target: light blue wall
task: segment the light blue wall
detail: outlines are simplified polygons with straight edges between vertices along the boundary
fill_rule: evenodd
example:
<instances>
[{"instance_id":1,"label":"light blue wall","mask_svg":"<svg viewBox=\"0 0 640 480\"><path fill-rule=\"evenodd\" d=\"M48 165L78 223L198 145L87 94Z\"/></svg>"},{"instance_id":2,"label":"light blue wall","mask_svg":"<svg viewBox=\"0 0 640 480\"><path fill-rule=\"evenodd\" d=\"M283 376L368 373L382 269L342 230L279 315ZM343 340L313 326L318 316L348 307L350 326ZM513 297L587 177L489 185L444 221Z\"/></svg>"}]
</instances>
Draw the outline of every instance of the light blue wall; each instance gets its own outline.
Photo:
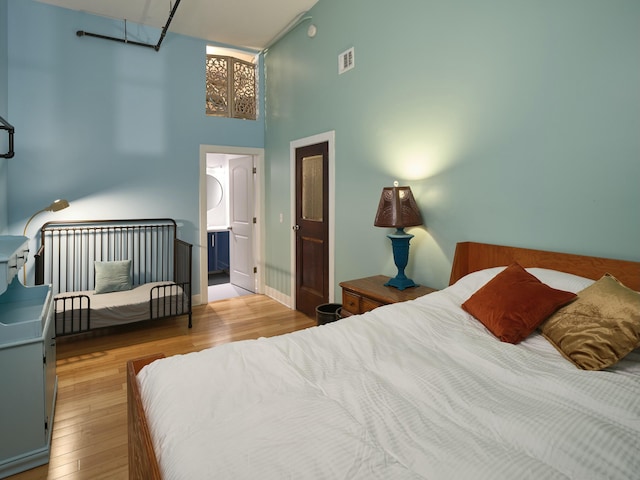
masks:
<instances>
[{"instance_id":1,"label":"light blue wall","mask_svg":"<svg viewBox=\"0 0 640 480\"><path fill-rule=\"evenodd\" d=\"M267 284L290 294L289 141L330 130L336 130L336 282L375 273L395 274L386 230L371 226L380 191L395 179L411 185L423 211L427 228L414 228L409 273L417 281L439 287L445 286L456 241L484 241L640 260L640 141L636 132L640 131L640 3L635 0L519 0L418 0L371 5L363 0L320 0L311 13L319 32L313 40L306 36L307 21L267 52L267 123L205 117L203 110L205 41L169 33L159 52L74 35L78 28L121 37L123 24L26 0L0 0L0 28L7 36L5 48L0 37L0 110L5 109L16 129L16 157L0 165L0 231L20 234L27 217L59 196L69 198L73 207L55 216L67 218L108 218L122 216L173 216L182 223L181 236L198 245L198 152L200 143L267 148ZM356 69L338 77L337 54L352 46L356 48ZM135 39L155 43L159 31L129 24L127 33ZM43 214L36 223L47 221L52 214Z\"/></svg>"},{"instance_id":2,"label":"light blue wall","mask_svg":"<svg viewBox=\"0 0 640 480\"><path fill-rule=\"evenodd\" d=\"M66 219L172 217L180 223L180 236L194 245L194 280L198 281L199 199L199 145L204 144L262 148L264 143L264 120L250 121L205 116L205 41L168 32L159 52L151 49L76 35L77 29L123 38L123 23L26 0L9 0L9 71L8 92L11 120L16 128L16 156L9 165L9 229L20 233L30 215L57 198L67 198L72 206L63 212L42 214L33 225L33 235L42 223L53 218ZM128 39L156 45L161 32L128 23ZM200 292L197 284L193 293Z\"/></svg>"},{"instance_id":3,"label":"light blue wall","mask_svg":"<svg viewBox=\"0 0 640 480\"><path fill-rule=\"evenodd\" d=\"M336 298L340 299L338 281L381 273L395 275L387 229L372 226L380 191L396 179L413 187L427 226L408 229L413 235L408 274L418 281L435 287L446 286L456 242L471 240L635 260L640 260L640 4L637 0L407 0L399 2L377 2L374 9L368 0L320 0L310 12L312 17L266 53L268 119L265 138L269 171L267 216L268 284L290 294L289 141L331 130L336 131ZM354 46L356 69L337 75L337 54ZM318 27L317 37L309 39L305 32L310 21ZM286 216L282 225L275 220L281 211Z\"/></svg>"},{"instance_id":4,"label":"light blue wall","mask_svg":"<svg viewBox=\"0 0 640 480\"><path fill-rule=\"evenodd\" d=\"M8 81L7 34L7 3L4 1L0 1L0 115L8 121L11 121L8 117ZM0 158L0 234L5 234L7 229L8 207L7 182L7 159ZM5 131L0 131L0 152L3 154L8 151L8 137Z\"/></svg>"}]
</instances>

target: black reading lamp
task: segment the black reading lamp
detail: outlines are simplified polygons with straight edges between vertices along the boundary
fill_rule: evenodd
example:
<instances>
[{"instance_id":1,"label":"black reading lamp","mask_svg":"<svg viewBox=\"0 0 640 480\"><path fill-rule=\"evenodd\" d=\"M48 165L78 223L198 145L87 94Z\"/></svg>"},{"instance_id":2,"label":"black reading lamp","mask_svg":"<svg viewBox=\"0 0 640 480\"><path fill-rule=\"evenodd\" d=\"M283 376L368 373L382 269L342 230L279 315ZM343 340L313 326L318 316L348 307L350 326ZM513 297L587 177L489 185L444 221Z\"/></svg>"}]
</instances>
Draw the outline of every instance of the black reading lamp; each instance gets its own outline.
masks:
<instances>
[{"instance_id":1,"label":"black reading lamp","mask_svg":"<svg viewBox=\"0 0 640 480\"><path fill-rule=\"evenodd\" d=\"M399 271L396 276L384 284L401 290L418 285L407 277L404 272L408 262L409 250L409 242L414 236L403 231L405 227L423 225L421 214L409 186L398 186L397 180L392 187L384 187L381 196L375 219L374 226L396 228L395 232L386 236L391 239L395 265Z\"/></svg>"}]
</instances>

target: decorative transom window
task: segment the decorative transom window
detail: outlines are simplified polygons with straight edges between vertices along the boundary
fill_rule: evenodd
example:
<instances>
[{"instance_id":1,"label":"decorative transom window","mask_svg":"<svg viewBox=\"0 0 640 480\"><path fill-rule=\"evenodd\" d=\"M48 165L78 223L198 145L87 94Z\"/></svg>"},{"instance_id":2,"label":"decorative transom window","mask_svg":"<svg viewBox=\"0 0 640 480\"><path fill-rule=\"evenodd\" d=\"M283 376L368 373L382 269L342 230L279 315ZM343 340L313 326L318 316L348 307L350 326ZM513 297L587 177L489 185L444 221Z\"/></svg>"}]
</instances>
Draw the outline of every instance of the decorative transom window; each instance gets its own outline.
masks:
<instances>
[{"instance_id":1,"label":"decorative transom window","mask_svg":"<svg viewBox=\"0 0 640 480\"><path fill-rule=\"evenodd\" d=\"M256 67L254 63L230 56L211 54L207 54L206 63L206 114L211 115L255 120L257 116L257 98Z\"/></svg>"}]
</instances>

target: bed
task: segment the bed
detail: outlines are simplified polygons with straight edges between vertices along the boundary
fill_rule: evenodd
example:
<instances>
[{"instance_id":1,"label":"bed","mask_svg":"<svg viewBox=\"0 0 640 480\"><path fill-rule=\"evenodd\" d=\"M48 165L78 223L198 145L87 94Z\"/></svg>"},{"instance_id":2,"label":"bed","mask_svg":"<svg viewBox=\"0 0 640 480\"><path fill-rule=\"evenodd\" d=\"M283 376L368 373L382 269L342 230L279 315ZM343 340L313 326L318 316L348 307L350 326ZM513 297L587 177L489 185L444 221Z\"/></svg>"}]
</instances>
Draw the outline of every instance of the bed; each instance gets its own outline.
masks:
<instances>
[{"instance_id":1,"label":"bed","mask_svg":"<svg viewBox=\"0 0 640 480\"><path fill-rule=\"evenodd\" d=\"M129 450L130 479L254 478L445 479L636 479L640 478L640 352L639 263L467 242L457 245L449 287L409 302L380 307L370 312L282 336L234 342L193 353L164 358L162 354L127 362ZM603 282L624 288L625 308L622 328L634 343L607 368L578 367L552 332L569 315L596 297ZM496 305L511 298L501 281L513 273L527 279L525 287L555 298L551 313L518 342L501 341L494 333L495 325L482 323L467 311L499 286L504 289ZM547 303L546 297L525 308L526 312Z\"/></svg>"},{"instance_id":2,"label":"bed","mask_svg":"<svg viewBox=\"0 0 640 480\"><path fill-rule=\"evenodd\" d=\"M40 247L35 256L35 284L51 284L54 296L56 335L61 336L87 332L95 329L135 322L184 315L188 316L188 327L192 326L191 280L192 264L192 245L177 238L177 224L172 218L148 219L82 220L47 222L41 229Z\"/></svg>"}]
</instances>

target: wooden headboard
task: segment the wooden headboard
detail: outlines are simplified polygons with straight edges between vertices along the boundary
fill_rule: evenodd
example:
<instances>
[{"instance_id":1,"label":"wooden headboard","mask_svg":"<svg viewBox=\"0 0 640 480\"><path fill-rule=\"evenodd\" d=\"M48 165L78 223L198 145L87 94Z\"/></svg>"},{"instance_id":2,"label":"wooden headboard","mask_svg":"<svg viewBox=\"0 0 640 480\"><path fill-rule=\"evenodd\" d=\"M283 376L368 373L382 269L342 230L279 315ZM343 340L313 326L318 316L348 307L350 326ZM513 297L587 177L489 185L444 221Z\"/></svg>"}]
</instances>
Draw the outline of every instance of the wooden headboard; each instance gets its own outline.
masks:
<instances>
[{"instance_id":1,"label":"wooden headboard","mask_svg":"<svg viewBox=\"0 0 640 480\"><path fill-rule=\"evenodd\" d=\"M450 285L468 273L496 266L507 266L516 261L524 267L537 267L551 269L565 272L596 280L606 273L610 273L629 288L640 292L640 262L636 262L563 253L471 242L457 243L450 279Z\"/></svg>"}]
</instances>

